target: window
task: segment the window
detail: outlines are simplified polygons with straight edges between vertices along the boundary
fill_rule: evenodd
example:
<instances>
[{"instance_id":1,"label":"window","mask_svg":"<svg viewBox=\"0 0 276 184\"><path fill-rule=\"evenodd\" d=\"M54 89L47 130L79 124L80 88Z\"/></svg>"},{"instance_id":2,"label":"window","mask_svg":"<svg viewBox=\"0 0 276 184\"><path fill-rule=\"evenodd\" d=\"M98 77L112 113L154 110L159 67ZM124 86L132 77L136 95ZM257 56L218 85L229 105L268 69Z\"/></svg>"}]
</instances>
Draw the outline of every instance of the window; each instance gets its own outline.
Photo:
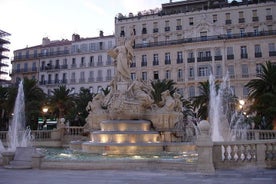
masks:
<instances>
[{"instance_id":1,"label":"window","mask_svg":"<svg viewBox=\"0 0 276 184\"><path fill-rule=\"evenodd\" d=\"M48 74L48 84L52 84L52 75L50 74Z\"/></svg>"},{"instance_id":2,"label":"window","mask_svg":"<svg viewBox=\"0 0 276 184\"><path fill-rule=\"evenodd\" d=\"M36 71L36 62L33 62L32 65L32 71Z\"/></svg>"},{"instance_id":3,"label":"window","mask_svg":"<svg viewBox=\"0 0 276 184\"><path fill-rule=\"evenodd\" d=\"M89 66L92 67L94 66L94 56L90 56Z\"/></svg>"},{"instance_id":4,"label":"window","mask_svg":"<svg viewBox=\"0 0 276 184\"><path fill-rule=\"evenodd\" d=\"M153 75L154 79L154 80L158 80L159 79L159 75L158 71L154 71Z\"/></svg>"},{"instance_id":5,"label":"window","mask_svg":"<svg viewBox=\"0 0 276 184\"><path fill-rule=\"evenodd\" d=\"M89 76L88 81L90 82L94 82L94 71L89 71Z\"/></svg>"},{"instance_id":6,"label":"window","mask_svg":"<svg viewBox=\"0 0 276 184\"><path fill-rule=\"evenodd\" d=\"M248 70L248 65L246 64L242 64L241 68L242 66L242 77L246 78L249 77L248 73L249 75Z\"/></svg>"},{"instance_id":7,"label":"window","mask_svg":"<svg viewBox=\"0 0 276 184\"><path fill-rule=\"evenodd\" d=\"M76 59L74 58L72 58L72 63L71 67L74 68L76 67Z\"/></svg>"},{"instance_id":8,"label":"window","mask_svg":"<svg viewBox=\"0 0 276 184\"><path fill-rule=\"evenodd\" d=\"M255 26L254 28L253 26L254 31L254 35L257 36L259 35L259 27Z\"/></svg>"},{"instance_id":9,"label":"window","mask_svg":"<svg viewBox=\"0 0 276 184\"><path fill-rule=\"evenodd\" d=\"M275 45L274 43L269 43L269 56L276 56Z\"/></svg>"},{"instance_id":10,"label":"window","mask_svg":"<svg viewBox=\"0 0 276 184\"><path fill-rule=\"evenodd\" d=\"M183 63L183 56L182 51L178 51L177 54L177 63Z\"/></svg>"},{"instance_id":11,"label":"window","mask_svg":"<svg viewBox=\"0 0 276 184\"><path fill-rule=\"evenodd\" d=\"M243 95L244 97L248 96L248 92L249 92L248 88L244 86L243 89Z\"/></svg>"},{"instance_id":12,"label":"window","mask_svg":"<svg viewBox=\"0 0 276 184\"><path fill-rule=\"evenodd\" d=\"M146 24L143 24L142 27L142 34L147 34Z\"/></svg>"},{"instance_id":13,"label":"window","mask_svg":"<svg viewBox=\"0 0 276 184\"><path fill-rule=\"evenodd\" d=\"M193 26L192 25L194 24L193 19L193 17L190 17L189 20L189 25Z\"/></svg>"},{"instance_id":14,"label":"window","mask_svg":"<svg viewBox=\"0 0 276 184\"><path fill-rule=\"evenodd\" d=\"M170 31L169 21L165 21L165 32Z\"/></svg>"},{"instance_id":15,"label":"window","mask_svg":"<svg viewBox=\"0 0 276 184\"><path fill-rule=\"evenodd\" d=\"M240 28L240 36L243 37L245 36L245 29L244 28Z\"/></svg>"},{"instance_id":16,"label":"window","mask_svg":"<svg viewBox=\"0 0 276 184\"><path fill-rule=\"evenodd\" d=\"M194 97L195 95L195 87L194 86L190 86L189 89L189 97Z\"/></svg>"},{"instance_id":17,"label":"window","mask_svg":"<svg viewBox=\"0 0 276 184\"><path fill-rule=\"evenodd\" d=\"M189 69L189 78L193 78L194 76L194 69L195 68L191 67Z\"/></svg>"},{"instance_id":18,"label":"window","mask_svg":"<svg viewBox=\"0 0 276 184\"><path fill-rule=\"evenodd\" d=\"M81 62L80 66L83 67L85 67L85 57L81 57Z\"/></svg>"},{"instance_id":19,"label":"window","mask_svg":"<svg viewBox=\"0 0 276 184\"><path fill-rule=\"evenodd\" d=\"M231 20L230 13L226 13L225 16L226 17L225 24L231 24Z\"/></svg>"},{"instance_id":20,"label":"window","mask_svg":"<svg viewBox=\"0 0 276 184\"><path fill-rule=\"evenodd\" d=\"M158 54L154 54L153 57L153 65L159 65L159 63Z\"/></svg>"},{"instance_id":21,"label":"window","mask_svg":"<svg viewBox=\"0 0 276 184\"><path fill-rule=\"evenodd\" d=\"M79 82L83 82L81 83L85 82L85 72L83 71L82 70L80 74L80 78Z\"/></svg>"},{"instance_id":22,"label":"window","mask_svg":"<svg viewBox=\"0 0 276 184\"><path fill-rule=\"evenodd\" d=\"M259 44L254 46L255 48L255 57L262 57L261 46Z\"/></svg>"},{"instance_id":23,"label":"window","mask_svg":"<svg viewBox=\"0 0 276 184\"><path fill-rule=\"evenodd\" d=\"M266 20L272 20L272 17L271 8L267 8L266 11Z\"/></svg>"},{"instance_id":24,"label":"window","mask_svg":"<svg viewBox=\"0 0 276 184\"><path fill-rule=\"evenodd\" d=\"M230 38L232 37L232 30L231 29L227 29L227 37Z\"/></svg>"},{"instance_id":25,"label":"window","mask_svg":"<svg viewBox=\"0 0 276 184\"><path fill-rule=\"evenodd\" d=\"M207 31L202 31L204 32L200 32L201 41L202 40L207 40Z\"/></svg>"},{"instance_id":26,"label":"window","mask_svg":"<svg viewBox=\"0 0 276 184\"><path fill-rule=\"evenodd\" d=\"M124 37L125 35L124 26L121 27L120 37Z\"/></svg>"},{"instance_id":27,"label":"window","mask_svg":"<svg viewBox=\"0 0 276 184\"><path fill-rule=\"evenodd\" d=\"M247 52L247 47L245 46L241 46L241 58L247 58L248 57Z\"/></svg>"},{"instance_id":28,"label":"window","mask_svg":"<svg viewBox=\"0 0 276 184\"><path fill-rule=\"evenodd\" d=\"M198 71L198 76L201 77L209 76L209 69L208 68L210 67L206 66L199 66Z\"/></svg>"},{"instance_id":29,"label":"window","mask_svg":"<svg viewBox=\"0 0 276 184\"><path fill-rule=\"evenodd\" d=\"M153 33L158 33L158 22L154 22L153 25Z\"/></svg>"},{"instance_id":30,"label":"window","mask_svg":"<svg viewBox=\"0 0 276 184\"><path fill-rule=\"evenodd\" d=\"M75 79L75 72L72 72L71 75L71 83L75 83L76 82Z\"/></svg>"},{"instance_id":31,"label":"window","mask_svg":"<svg viewBox=\"0 0 276 184\"><path fill-rule=\"evenodd\" d=\"M245 12L241 11L239 13L239 23L244 23L245 21L244 17L244 13Z\"/></svg>"},{"instance_id":32,"label":"window","mask_svg":"<svg viewBox=\"0 0 276 184\"><path fill-rule=\"evenodd\" d=\"M28 63L24 63L24 72L27 72L28 70Z\"/></svg>"},{"instance_id":33,"label":"window","mask_svg":"<svg viewBox=\"0 0 276 184\"><path fill-rule=\"evenodd\" d=\"M103 66L102 57L102 55L99 55L98 58L97 66Z\"/></svg>"},{"instance_id":34,"label":"window","mask_svg":"<svg viewBox=\"0 0 276 184\"><path fill-rule=\"evenodd\" d=\"M195 61L194 54L193 52L188 52L188 56L187 61L189 63L191 63Z\"/></svg>"},{"instance_id":35,"label":"window","mask_svg":"<svg viewBox=\"0 0 276 184\"><path fill-rule=\"evenodd\" d=\"M132 81L136 80L136 73L131 73L131 80L134 80Z\"/></svg>"},{"instance_id":36,"label":"window","mask_svg":"<svg viewBox=\"0 0 276 184\"><path fill-rule=\"evenodd\" d=\"M142 79L143 81L147 81L147 72L142 72Z\"/></svg>"},{"instance_id":37,"label":"window","mask_svg":"<svg viewBox=\"0 0 276 184\"><path fill-rule=\"evenodd\" d=\"M253 14L252 19L253 22L259 21L258 20L257 10L252 10L252 16Z\"/></svg>"},{"instance_id":38,"label":"window","mask_svg":"<svg viewBox=\"0 0 276 184\"><path fill-rule=\"evenodd\" d=\"M234 65L229 65L228 68L229 77L232 78L234 78L235 74L234 69Z\"/></svg>"},{"instance_id":39,"label":"window","mask_svg":"<svg viewBox=\"0 0 276 184\"><path fill-rule=\"evenodd\" d=\"M170 53L165 53L165 65L170 64L171 64L170 55Z\"/></svg>"},{"instance_id":40,"label":"window","mask_svg":"<svg viewBox=\"0 0 276 184\"><path fill-rule=\"evenodd\" d=\"M177 23L176 30L182 30L181 19L177 19L176 22Z\"/></svg>"},{"instance_id":41,"label":"window","mask_svg":"<svg viewBox=\"0 0 276 184\"><path fill-rule=\"evenodd\" d=\"M165 79L171 79L171 71L170 70L166 70L165 75Z\"/></svg>"},{"instance_id":42,"label":"window","mask_svg":"<svg viewBox=\"0 0 276 184\"><path fill-rule=\"evenodd\" d=\"M106 81L111 81L112 79L112 73L111 69L107 69L107 72Z\"/></svg>"},{"instance_id":43,"label":"window","mask_svg":"<svg viewBox=\"0 0 276 184\"><path fill-rule=\"evenodd\" d=\"M98 82L102 82L103 80L102 70L98 70L97 73L97 80Z\"/></svg>"},{"instance_id":44,"label":"window","mask_svg":"<svg viewBox=\"0 0 276 184\"><path fill-rule=\"evenodd\" d=\"M142 66L147 66L147 55L142 55L142 59L141 66L144 67Z\"/></svg>"},{"instance_id":45,"label":"window","mask_svg":"<svg viewBox=\"0 0 276 184\"><path fill-rule=\"evenodd\" d=\"M216 65L216 69L215 74L217 78L221 78L222 76L222 69L221 65Z\"/></svg>"},{"instance_id":46,"label":"window","mask_svg":"<svg viewBox=\"0 0 276 184\"><path fill-rule=\"evenodd\" d=\"M177 81L183 81L183 70L182 69L178 69L177 77Z\"/></svg>"},{"instance_id":47,"label":"window","mask_svg":"<svg viewBox=\"0 0 276 184\"><path fill-rule=\"evenodd\" d=\"M218 60L222 60L221 49L219 48L215 48L215 60L217 61Z\"/></svg>"},{"instance_id":48,"label":"window","mask_svg":"<svg viewBox=\"0 0 276 184\"><path fill-rule=\"evenodd\" d=\"M217 15L215 13L213 16L213 23L217 22Z\"/></svg>"},{"instance_id":49,"label":"window","mask_svg":"<svg viewBox=\"0 0 276 184\"><path fill-rule=\"evenodd\" d=\"M233 51L233 47L227 47L227 58L228 60L233 59L234 59Z\"/></svg>"},{"instance_id":50,"label":"window","mask_svg":"<svg viewBox=\"0 0 276 184\"><path fill-rule=\"evenodd\" d=\"M256 64L256 75L263 73L262 72L262 68L261 64Z\"/></svg>"}]
</instances>

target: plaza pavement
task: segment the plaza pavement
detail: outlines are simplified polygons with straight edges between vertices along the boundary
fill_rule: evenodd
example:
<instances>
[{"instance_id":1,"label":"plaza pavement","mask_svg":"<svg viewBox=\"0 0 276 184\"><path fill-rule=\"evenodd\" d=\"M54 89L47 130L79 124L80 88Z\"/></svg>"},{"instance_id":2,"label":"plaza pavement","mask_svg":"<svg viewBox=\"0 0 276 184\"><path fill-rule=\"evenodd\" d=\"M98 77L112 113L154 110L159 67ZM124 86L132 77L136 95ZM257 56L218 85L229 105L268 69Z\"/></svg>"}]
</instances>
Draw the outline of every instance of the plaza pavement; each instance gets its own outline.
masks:
<instances>
[{"instance_id":1,"label":"plaza pavement","mask_svg":"<svg viewBox=\"0 0 276 184\"><path fill-rule=\"evenodd\" d=\"M171 170L146 170L142 171L126 170L40 170L36 169L22 170L11 170L0 167L0 184L156 184L226 184L230 183L233 184L276 184L276 169L272 170L266 169L257 169L249 168L251 169L228 170L216 170L215 174L211 175L206 175L193 172L187 172Z\"/></svg>"}]
</instances>

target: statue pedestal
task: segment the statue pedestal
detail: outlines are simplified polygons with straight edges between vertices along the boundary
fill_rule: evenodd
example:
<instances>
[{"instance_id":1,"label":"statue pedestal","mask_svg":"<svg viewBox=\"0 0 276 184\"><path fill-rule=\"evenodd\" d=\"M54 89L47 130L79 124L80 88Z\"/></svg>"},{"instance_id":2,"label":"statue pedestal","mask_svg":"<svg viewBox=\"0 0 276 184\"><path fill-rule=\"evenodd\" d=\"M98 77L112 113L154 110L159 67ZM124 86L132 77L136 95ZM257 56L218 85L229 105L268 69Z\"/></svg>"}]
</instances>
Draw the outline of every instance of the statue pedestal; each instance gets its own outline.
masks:
<instances>
[{"instance_id":1,"label":"statue pedestal","mask_svg":"<svg viewBox=\"0 0 276 184\"><path fill-rule=\"evenodd\" d=\"M126 92L128 88L128 84L130 83L126 82L117 82L117 90L121 92Z\"/></svg>"}]
</instances>

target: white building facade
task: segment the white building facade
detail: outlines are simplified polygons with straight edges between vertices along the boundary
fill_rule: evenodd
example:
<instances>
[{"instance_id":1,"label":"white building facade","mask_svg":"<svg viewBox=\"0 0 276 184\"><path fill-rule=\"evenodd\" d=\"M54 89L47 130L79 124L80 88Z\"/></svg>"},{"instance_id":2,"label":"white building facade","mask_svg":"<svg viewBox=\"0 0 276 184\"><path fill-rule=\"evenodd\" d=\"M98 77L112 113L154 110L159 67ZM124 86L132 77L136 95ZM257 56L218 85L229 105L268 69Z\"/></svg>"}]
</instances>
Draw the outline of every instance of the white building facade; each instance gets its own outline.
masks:
<instances>
[{"instance_id":1,"label":"white building facade","mask_svg":"<svg viewBox=\"0 0 276 184\"><path fill-rule=\"evenodd\" d=\"M72 90L72 93L79 93L81 88L89 88L91 92L96 93L103 88L108 86L114 74L114 69L113 62L107 54L107 51L115 46L115 39L114 35L104 36L102 31L99 37L87 38L82 38L77 34L72 34L72 41L66 40L52 41L47 38L43 38L43 43L40 45L14 51L14 60L12 61L13 67L13 82L17 82L21 80L25 77L30 78L34 78L39 81L39 86L43 89L45 93L50 94L51 91L61 85L66 85L67 88Z\"/></svg>"},{"instance_id":2,"label":"white building facade","mask_svg":"<svg viewBox=\"0 0 276 184\"><path fill-rule=\"evenodd\" d=\"M133 79L137 78L145 81L149 81L157 79L171 79L177 82L177 87L180 93L186 97L191 97L199 94L198 86L200 82L207 81L211 72L219 81L228 73L230 77L231 86L236 96L243 98L247 97L248 91L245 84L256 76L260 70L260 65L266 61L276 62L276 52L275 48L276 40L276 3L273 1L248 1L232 4L224 0L213 1L205 0L186 0L188 1L172 2L162 5L162 9L139 12L136 16L131 13L127 16L120 14L115 19L115 34L117 42L130 36L133 31L135 35L135 60L131 67L131 74Z\"/></svg>"}]
</instances>

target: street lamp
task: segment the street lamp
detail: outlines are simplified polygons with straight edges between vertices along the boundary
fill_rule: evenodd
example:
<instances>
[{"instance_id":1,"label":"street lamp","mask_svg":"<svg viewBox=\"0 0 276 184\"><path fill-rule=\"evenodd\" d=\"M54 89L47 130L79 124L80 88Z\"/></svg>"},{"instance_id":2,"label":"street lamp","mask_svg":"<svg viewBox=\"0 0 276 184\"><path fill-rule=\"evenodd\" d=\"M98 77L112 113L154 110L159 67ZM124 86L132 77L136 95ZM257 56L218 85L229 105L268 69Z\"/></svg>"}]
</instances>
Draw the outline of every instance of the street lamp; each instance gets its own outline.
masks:
<instances>
[{"instance_id":1,"label":"street lamp","mask_svg":"<svg viewBox=\"0 0 276 184\"><path fill-rule=\"evenodd\" d=\"M245 101L243 100L239 100L239 108L242 110L245 103Z\"/></svg>"},{"instance_id":2,"label":"street lamp","mask_svg":"<svg viewBox=\"0 0 276 184\"><path fill-rule=\"evenodd\" d=\"M48 108L47 107L43 107L42 109L43 115L43 129L46 124L46 120L47 122L46 117L46 113L48 112Z\"/></svg>"}]
</instances>

